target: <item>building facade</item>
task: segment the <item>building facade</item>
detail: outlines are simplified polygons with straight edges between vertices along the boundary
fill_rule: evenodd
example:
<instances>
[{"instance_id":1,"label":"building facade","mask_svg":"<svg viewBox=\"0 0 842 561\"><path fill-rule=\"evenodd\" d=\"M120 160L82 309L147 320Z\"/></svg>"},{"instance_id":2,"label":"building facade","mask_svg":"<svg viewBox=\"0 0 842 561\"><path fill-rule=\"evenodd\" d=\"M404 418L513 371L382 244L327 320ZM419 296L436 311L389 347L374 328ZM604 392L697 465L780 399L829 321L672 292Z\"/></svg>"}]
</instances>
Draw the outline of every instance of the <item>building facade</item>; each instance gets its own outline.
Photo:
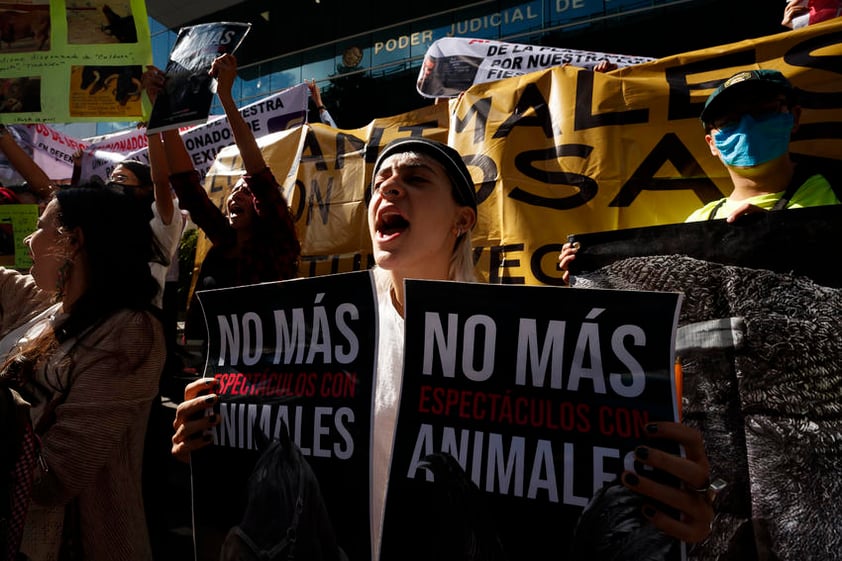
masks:
<instances>
[{"instance_id":1,"label":"building facade","mask_svg":"<svg viewBox=\"0 0 842 561\"><path fill-rule=\"evenodd\" d=\"M248 21L253 26L238 52L241 78L235 86L235 96L241 106L311 78L320 85L323 100L341 128L354 128L366 125L373 118L398 114L431 103L414 89L420 65L428 46L441 37L468 37L630 55L659 57L784 31L780 24L783 5L754 0L737 3L720 0L557 0L452 2L431 0L410 7L401 2L373 0L345 3L335 0L313 0L290 2L212 0L174 5L166 0L147 0L151 23L154 64L163 68L180 27L210 21ZM99 133L125 125L116 123L98 125ZM222 113L216 101L212 112Z\"/></svg>"}]
</instances>

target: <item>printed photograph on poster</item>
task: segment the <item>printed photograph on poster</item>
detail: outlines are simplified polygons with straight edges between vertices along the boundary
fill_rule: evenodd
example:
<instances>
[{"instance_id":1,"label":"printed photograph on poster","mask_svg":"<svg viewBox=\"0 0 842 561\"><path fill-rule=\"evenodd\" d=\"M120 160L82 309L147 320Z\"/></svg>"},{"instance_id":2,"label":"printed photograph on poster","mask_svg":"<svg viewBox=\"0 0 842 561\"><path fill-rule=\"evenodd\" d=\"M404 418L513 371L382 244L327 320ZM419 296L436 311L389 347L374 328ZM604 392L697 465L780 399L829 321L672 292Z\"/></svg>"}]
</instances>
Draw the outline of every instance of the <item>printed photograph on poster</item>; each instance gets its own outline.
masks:
<instances>
[{"instance_id":1,"label":"printed photograph on poster","mask_svg":"<svg viewBox=\"0 0 842 561\"><path fill-rule=\"evenodd\" d=\"M629 66L655 60L650 57L635 56L496 41L492 40L455 37L444 37L433 42L426 51L416 83L417 90L422 96L432 98L445 97L455 97L473 85L525 74L557 66L570 65L591 70L603 61L612 64L613 68Z\"/></svg>"},{"instance_id":2,"label":"printed photograph on poster","mask_svg":"<svg viewBox=\"0 0 842 561\"><path fill-rule=\"evenodd\" d=\"M380 561L451 560L453 551L473 551L476 559L520 561L603 559L602 553L632 542L642 544L632 559L677 560L684 558L684 545L654 528L640 513L645 499L617 482L624 470L634 471L675 487L678 482L635 461L634 449L643 443L679 455L678 443L647 438L649 422L677 420L674 341L682 295L676 292L641 292L411 280L406 281L406 342L400 401L388 484Z\"/></svg>"},{"instance_id":3,"label":"printed photograph on poster","mask_svg":"<svg viewBox=\"0 0 842 561\"><path fill-rule=\"evenodd\" d=\"M108 66L104 65L78 66L73 65L71 69L70 92L70 114L75 117L111 115L115 117L122 117L128 112L132 113L141 111L142 79L143 68L139 66Z\"/></svg>"},{"instance_id":4,"label":"printed photograph on poster","mask_svg":"<svg viewBox=\"0 0 842 561\"><path fill-rule=\"evenodd\" d=\"M32 262L28 247L24 243L24 239L30 234L35 231L39 212L38 204L0 204L0 266L14 268L22 271L30 269Z\"/></svg>"},{"instance_id":5,"label":"printed photograph on poster","mask_svg":"<svg viewBox=\"0 0 842 561\"><path fill-rule=\"evenodd\" d=\"M842 501L842 483L837 476L842 449L842 387L839 383L842 347L842 271L831 256L838 255L838 241L842 235L842 205L829 205L747 214L728 224L724 219L573 235L580 247L570 266L572 286L584 288L681 291L685 297L677 332L676 353L682 359L684 423L701 431L712 472L729 484L718 496L711 536L694 549L694 559L719 559L725 551L733 559L755 559L758 551L773 551L779 559L822 559L827 557L827 545L839 539L838 519L829 515Z\"/></svg>"},{"instance_id":6,"label":"printed photograph on poster","mask_svg":"<svg viewBox=\"0 0 842 561\"><path fill-rule=\"evenodd\" d=\"M139 87L142 68L152 63L151 39L145 0L28 0L20 3L0 2L0 123L7 124L63 123L89 121L139 121L145 119Z\"/></svg>"},{"instance_id":7,"label":"printed photograph on poster","mask_svg":"<svg viewBox=\"0 0 842 561\"><path fill-rule=\"evenodd\" d=\"M460 54L447 56L434 56L428 52L423 60L420 73L417 82L418 91L429 97L447 97L453 92L463 92L472 86L476 77L478 68L483 59L479 57Z\"/></svg>"},{"instance_id":8,"label":"printed photograph on poster","mask_svg":"<svg viewBox=\"0 0 842 561\"><path fill-rule=\"evenodd\" d=\"M0 113L20 113L41 112L41 78L36 76L31 77L23 77L0 79Z\"/></svg>"},{"instance_id":9,"label":"printed photograph on poster","mask_svg":"<svg viewBox=\"0 0 842 561\"><path fill-rule=\"evenodd\" d=\"M130 0L67 0L66 8L69 44L108 44L135 43L139 40Z\"/></svg>"},{"instance_id":10,"label":"printed photograph on poster","mask_svg":"<svg viewBox=\"0 0 842 561\"><path fill-rule=\"evenodd\" d=\"M377 320L372 276L367 270L359 272L197 292L207 325L207 351L204 375L219 380L219 403L214 407L220 421L211 431L212 445L192 453L191 469L196 557L200 559L247 559L270 551L287 552L293 547L296 559L370 559L369 490L369 465L375 341Z\"/></svg>"},{"instance_id":11,"label":"printed photograph on poster","mask_svg":"<svg viewBox=\"0 0 842 561\"><path fill-rule=\"evenodd\" d=\"M50 51L51 24L49 0L35 0L26 3L8 2L0 2L0 43L3 53L16 53L42 51Z\"/></svg>"},{"instance_id":12,"label":"printed photograph on poster","mask_svg":"<svg viewBox=\"0 0 842 561\"><path fill-rule=\"evenodd\" d=\"M220 55L234 53L250 29L250 23L218 22L181 28L170 55L166 68L166 80L164 88L159 94L152 109L147 128L147 132L156 132L206 122L209 114L213 96L213 80L209 74L212 61Z\"/></svg>"}]
</instances>

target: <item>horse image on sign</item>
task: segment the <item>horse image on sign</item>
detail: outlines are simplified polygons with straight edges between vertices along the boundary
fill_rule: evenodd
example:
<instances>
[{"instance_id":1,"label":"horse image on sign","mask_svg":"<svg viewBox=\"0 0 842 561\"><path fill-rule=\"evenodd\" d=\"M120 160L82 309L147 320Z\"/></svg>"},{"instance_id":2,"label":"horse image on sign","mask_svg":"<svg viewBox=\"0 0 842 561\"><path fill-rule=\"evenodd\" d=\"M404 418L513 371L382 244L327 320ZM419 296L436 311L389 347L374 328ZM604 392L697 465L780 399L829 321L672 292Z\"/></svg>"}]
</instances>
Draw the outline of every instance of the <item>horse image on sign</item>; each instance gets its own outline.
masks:
<instances>
[{"instance_id":1,"label":"horse image on sign","mask_svg":"<svg viewBox=\"0 0 842 561\"><path fill-rule=\"evenodd\" d=\"M220 555L220 561L282 561L296 559L306 559L314 561L347 561L347 557L338 545L317 478L298 447L290 438L287 427L282 426L279 439L270 440L260 429L255 432L256 443L261 453L247 485L248 501L241 523L230 530L224 542Z\"/></svg>"}]
</instances>

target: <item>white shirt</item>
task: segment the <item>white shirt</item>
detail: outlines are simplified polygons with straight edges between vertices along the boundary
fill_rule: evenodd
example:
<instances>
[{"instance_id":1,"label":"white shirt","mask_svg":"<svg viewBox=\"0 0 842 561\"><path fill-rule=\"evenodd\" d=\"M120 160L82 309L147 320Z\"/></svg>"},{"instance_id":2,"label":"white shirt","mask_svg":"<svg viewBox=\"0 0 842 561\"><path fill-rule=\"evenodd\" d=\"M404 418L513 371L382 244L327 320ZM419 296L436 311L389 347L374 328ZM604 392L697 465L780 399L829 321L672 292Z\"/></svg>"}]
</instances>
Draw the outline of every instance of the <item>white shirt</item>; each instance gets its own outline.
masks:
<instances>
[{"instance_id":1,"label":"white shirt","mask_svg":"<svg viewBox=\"0 0 842 561\"><path fill-rule=\"evenodd\" d=\"M153 217L150 221L151 228L166 258L166 263L150 262L150 270L158 285L158 291L152 301L153 305L160 309L163 303L163 292L168 270L173 257L176 253L184 224L178 204L177 199L173 199L173 213L170 224L165 224L158 211L157 206L153 201L152 205Z\"/></svg>"},{"instance_id":2,"label":"white shirt","mask_svg":"<svg viewBox=\"0 0 842 561\"><path fill-rule=\"evenodd\" d=\"M387 271L375 267L374 272L376 281L379 319L374 404L373 434L372 441L373 469L371 487L372 503L371 507L373 559L378 559L386 494L402 380L404 341L404 319L394 307L390 290L391 280Z\"/></svg>"}]
</instances>

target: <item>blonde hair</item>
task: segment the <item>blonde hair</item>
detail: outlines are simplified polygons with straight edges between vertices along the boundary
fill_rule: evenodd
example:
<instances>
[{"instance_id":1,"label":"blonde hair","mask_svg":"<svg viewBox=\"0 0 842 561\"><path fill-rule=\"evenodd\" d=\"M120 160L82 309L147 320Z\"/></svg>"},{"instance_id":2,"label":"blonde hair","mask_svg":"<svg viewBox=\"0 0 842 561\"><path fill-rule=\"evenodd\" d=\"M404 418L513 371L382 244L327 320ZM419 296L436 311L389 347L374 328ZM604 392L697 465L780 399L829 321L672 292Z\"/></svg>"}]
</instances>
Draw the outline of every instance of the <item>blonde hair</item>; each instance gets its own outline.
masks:
<instances>
[{"instance_id":1,"label":"blonde hair","mask_svg":"<svg viewBox=\"0 0 842 561\"><path fill-rule=\"evenodd\" d=\"M474 264L470 231L461 234L457 241L451 256L448 274L448 280L463 282L477 282Z\"/></svg>"}]
</instances>

